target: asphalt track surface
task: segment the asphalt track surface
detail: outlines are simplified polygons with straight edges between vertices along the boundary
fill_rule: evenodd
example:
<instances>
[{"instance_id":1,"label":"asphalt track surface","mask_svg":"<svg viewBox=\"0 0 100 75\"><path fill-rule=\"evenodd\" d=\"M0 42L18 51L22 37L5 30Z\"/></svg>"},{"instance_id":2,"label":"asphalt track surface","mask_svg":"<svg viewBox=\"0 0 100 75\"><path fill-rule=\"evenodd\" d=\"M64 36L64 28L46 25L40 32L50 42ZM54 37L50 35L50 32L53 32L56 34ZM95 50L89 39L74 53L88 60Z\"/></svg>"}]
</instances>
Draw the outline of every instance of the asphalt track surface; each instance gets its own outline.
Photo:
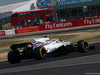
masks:
<instances>
[{"instance_id":1,"label":"asphalt track surface","mask_svg":"<svg viewBox=\"0 0 100 75\"><path fill-rule=\"evenodd\" d=\"M100 75L100 42L96 43L92 43L94 44L91 44L95 46L95 50L91 50L87 53L82 53L76 52L70 53L67 55L63 55L59 57L48 57L47 59L43 60L38 60L38 61L33 59L23 60L22 59L21 63L15 64L11 64L7 61L0 62L0 75Z\"/></svg>"},{"instance_id":2,"label":"asphalt track surface","mask_svg":"<svg viewBox=\"0 0 100 75\"><path fill-rule=\"evenodd\" d=\"M67 55L63 55L59 57L48 57L47 59L43 60L38 60L38 61L33 59L23 60L22 59L21 63L15 64L11 64L7 61L0 62L0 75L42 75L40 74L45 75L100 75L100 42L97 43L95 43L91 45L95 45L95 50L92 50L87 53L82 53L76 52L70 53ZM0 37L0 39L8 39L28 36L43 35L51 34L62 33L70 32L83 31L91 30L100 29L100 25L96 26L89 27L81 28L80 28L65 30L64 29L59 31L49 32L50 31L46 32L38 33L34 33L26 35L17 35L6 37L8 36L4 37Z\"/></svg>"}]
</instances>

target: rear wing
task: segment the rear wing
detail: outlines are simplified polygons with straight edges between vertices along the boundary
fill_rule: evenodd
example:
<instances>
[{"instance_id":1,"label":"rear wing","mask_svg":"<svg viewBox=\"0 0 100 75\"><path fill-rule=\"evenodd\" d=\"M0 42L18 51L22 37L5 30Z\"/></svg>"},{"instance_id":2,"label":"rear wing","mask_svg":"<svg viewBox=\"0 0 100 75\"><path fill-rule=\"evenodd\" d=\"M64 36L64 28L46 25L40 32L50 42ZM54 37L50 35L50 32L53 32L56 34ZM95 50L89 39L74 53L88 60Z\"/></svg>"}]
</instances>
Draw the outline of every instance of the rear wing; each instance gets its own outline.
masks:
<instances>
[{"instance_id":1,"label":"rear wing","mask_svg":"<svg viewBox=\"0 0 100 75\"><path fill-rule=\"evenodd\" d=\"M32 44L29 42L25 43L23 43L17 44L13 44L9 47L13 50L16 50L18 48L27 47L28 44Z\"/></svg>"}]
</instances>

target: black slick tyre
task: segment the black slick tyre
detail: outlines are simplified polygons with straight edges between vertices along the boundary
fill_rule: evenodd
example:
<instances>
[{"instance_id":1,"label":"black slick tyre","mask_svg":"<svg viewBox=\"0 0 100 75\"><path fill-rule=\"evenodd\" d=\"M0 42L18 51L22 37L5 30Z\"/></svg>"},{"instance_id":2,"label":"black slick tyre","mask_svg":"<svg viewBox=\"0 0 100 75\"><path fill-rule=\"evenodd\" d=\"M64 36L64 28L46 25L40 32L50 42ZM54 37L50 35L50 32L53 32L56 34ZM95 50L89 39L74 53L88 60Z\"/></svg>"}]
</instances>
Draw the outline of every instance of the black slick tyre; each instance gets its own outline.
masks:
<instances>
[{"instance_id":1,"label":"black slick tyre","mask_svg":"<svg viewBox=\"0 0 100 75\"><path fill-rule=\"evenodd\" d=\"M9 51L8 56L8 61L12 64L19 63L21 60L20 56L20 52L17 50L13 51Z\"/></svg>"},{"instance_id":2,"label":"black slick tyre","mask_svg":"<svg viewBox=\"0 0 100 75\"><path fill-rule=\"evenodd\" d=\"M89 46L88 42L84 40L81 40L77 42L77 47L79 52L81 53L88 52L89 48Z\"/></svg>"},{"instance_id":3,"label":"black slick tyre","mask_svg":"<svg viewBox=\"0 0 100 75\"><path fill-rule=\"evenodd\" d=\"M33 52L34 56L35 59L38 60L45 59L47 56L47 52L45 48L43 47L38 47L36 48L35 48Z\"/></svg>"}]
</instances>

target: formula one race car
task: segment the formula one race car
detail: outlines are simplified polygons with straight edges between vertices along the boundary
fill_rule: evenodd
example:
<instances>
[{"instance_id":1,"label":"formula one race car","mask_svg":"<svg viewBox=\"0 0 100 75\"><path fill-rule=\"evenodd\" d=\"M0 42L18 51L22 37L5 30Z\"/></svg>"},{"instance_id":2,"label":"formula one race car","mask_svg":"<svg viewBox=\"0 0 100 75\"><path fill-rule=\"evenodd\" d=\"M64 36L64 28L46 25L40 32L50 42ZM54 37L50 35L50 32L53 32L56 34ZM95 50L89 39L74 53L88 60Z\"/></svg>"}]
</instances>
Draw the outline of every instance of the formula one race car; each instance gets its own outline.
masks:
<instances>
[{"instance_id":1,"label":"formula one race car","mask_svg":"<svg viewBox=\"0 0 100 75\"><path fill-rule=\"evenodd\" d=\"M47 37L43 38L41 38L32 40L31 42L18 44L14 44L9 47L13 50L9 52L8 55L8 61L13 64L15 63L19 63L22 59L28 59L33 58L37 60L48 58L46 57L50 55L59 56L63 54L68 54L70 52L78 51L82 53L87 52L88 52L88 51L90 47L88 43L84 40L81 40L76 43L78 44L74 44L70 42L64 42L63 40L55 39L51 39Z\"/></svg>"}]
</instances>

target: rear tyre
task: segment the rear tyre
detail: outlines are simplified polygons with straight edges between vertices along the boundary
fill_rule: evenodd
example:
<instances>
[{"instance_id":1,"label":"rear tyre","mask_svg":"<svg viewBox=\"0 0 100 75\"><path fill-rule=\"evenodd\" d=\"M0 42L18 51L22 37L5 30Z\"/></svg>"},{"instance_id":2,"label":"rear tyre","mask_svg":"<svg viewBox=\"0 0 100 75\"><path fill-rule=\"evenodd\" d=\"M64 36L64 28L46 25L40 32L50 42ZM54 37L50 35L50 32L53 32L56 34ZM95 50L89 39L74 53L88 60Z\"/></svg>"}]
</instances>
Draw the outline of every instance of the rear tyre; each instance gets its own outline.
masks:
<instances>
[{"instance_id":1,"label":"rear tyre","mask_svg":"<svg viewBox=\"0 0 100 75\"><path fill-rule=\"evenodd\" d=\"M37 47L39 48L35 48L33 52L34 54L34 58L37 60L45 59L47 56L47 52L45 48L43 47Z\"/></svg>"},{"instance_id":2,"label":"rear tyre","mask_svg":"<svg viewBox=\"0 0 100 75\"><path fill-rule=\"evenodd\" d=\"M8 56L8 61L12 64L19 63L21 60L20 56L20 52L17 50L13 51L9 51Z\"/></svg>"},{"instance_id":3,"label":"rear tyre","mask_svg":"<svg viewBox=\"0 0 100 75\"><path fill-rule=\"evenodd\" d=\"M89 48L89 46L88 42L84 40L81 40L77 42L77 47L79 52L84 53L84 52L88 52Z\"/></svg>"}]
</instances>

